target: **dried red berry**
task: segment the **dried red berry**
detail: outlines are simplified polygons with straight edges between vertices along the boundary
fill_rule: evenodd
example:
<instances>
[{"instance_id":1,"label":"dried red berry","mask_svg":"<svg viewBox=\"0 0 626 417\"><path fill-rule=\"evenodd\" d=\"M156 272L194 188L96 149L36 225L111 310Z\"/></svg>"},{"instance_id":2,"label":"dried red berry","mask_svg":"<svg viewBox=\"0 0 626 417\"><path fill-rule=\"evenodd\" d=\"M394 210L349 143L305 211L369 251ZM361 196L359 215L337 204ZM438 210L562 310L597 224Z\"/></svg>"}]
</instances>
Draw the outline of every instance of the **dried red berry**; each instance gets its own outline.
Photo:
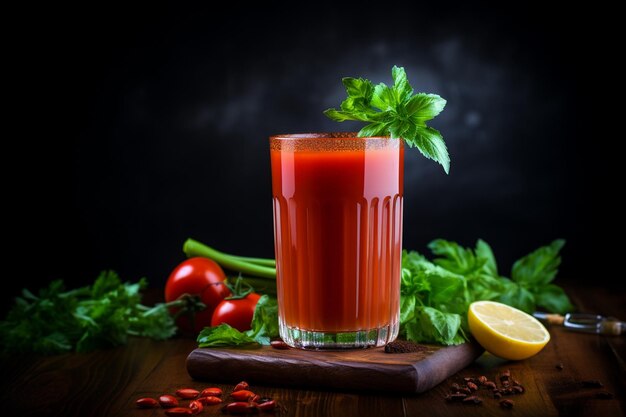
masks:
<instances>
[{"instance_id":1,"label":"dried red berry","mask_svg":"<svg viewBox=\"0 0 626 417\"><path fill-rule=\"evenodd\" d=\"M478 379L478 383L482 385L484 385L488 380L486 376L479 376Z\"/></svg>"},{"instance_id":2,"label":"dried red berry","mask_svg":"<svg viewBox=\"0 0 626 417\"><path fill-rule=\"evenodd\" d=\"M222 399L218 397L212 396L208 396L204 397L200 397L197 401L199 401L204 405L214 405L222 403Z\"/></svg>"},{"instance_id":3,"label":"dried red berry","mask_svg":"<svg viewBox=\"0 0 626 417\"><path fill-rule=\"evenodd\" d=\"M173 408L171 408L165 411L166 416L172 416L174 417L179 416L183 416L192 415L193 411L189 408L177 407Z\"/></svg>"},{"instance_id":4,"label":"dried red berry","mask_svg":"<svg viewBox=\"0 0 626 417\"><path fill-rule=\"evenodd\" d=\"M244 381L243 381L239 383L234 387L233 392L239 391L242 390L247 390L250 388L248 383Z\"/></svg>"},{"instance_id":5,"label":"dried red berry","mask_svg":"<svg viewBox=\"0 0 626 417\"><path fill-rule=\"evenodd\" d=\"M511 400L507 399L503 400L502 399L499 403L502 408L509 409L513 408L514 404L515 403Z\"/></svg>"},{"instance_id":6,"label":"dried red berry","mask_svg":"<svg viewBox=\"0 0 626 417\"><path fill-rule=\"evenodd\" d=\"M136 401L137 408L143 408L141 409L155 408L159 406L159 405L158 401L152 398L141 398Z\"/></svg>"},{"instance_id":7,"label":"dried red berry","mask_svg":"<svg viewBox=\"0 0 626 417\"><path fill-rule=\"evenodd\" d=\"M173 396L168 394L164 394L166 395L161 395L159 398L159 404L164 408L170 408L177 407L179 404L178 400Z\"/></svg>"},{"instance_id":8,"label":"dried red berry","mask_svg":"<svg viewBox=\"0 0 626 417\"><path fill-rule=\"evenodd\" d=\"M275 340L270 342L271 347L275 349L281 350L285 350L290 349L290 346L288 344L281 340Z\"/></svg>"},{"instance_id":9,"label":"dried red berry","mask_svg":"<svg viewBox=\"0 0 626 417\"><path fill-rule=\"evenodd\" d=\"M469 382L468 381L467 386L471 391L476 391L478 390L478 386L474 383L473 382Z\"/></svg>"},{"instance_id":10,"label":"dried red berry","mask_svg":"<svg viewBox=\"0 0 626 417\"><path fill-rule=\"evenodd\" d=\"M189 403L189 408L192 410L193 414L197 414L203 411L204 408L202 403L198 400L194 400Z\"/></svg>"},{"instance_id":11,"label":"dried red berry","mask_svg":"<svg viewBox=\"0 0 626 417\"><path fill-rule=\"evenodd\" d=\"M462 402L466 404L480 404L482 403L482 399L480 397L476 396L470 396L463 399Z\"/></svg>"},{"instance_id":12,"label":"dried red berry","mask_svg":"<svg viewBox=\"0 0 626 417\"><path fill-rule=\"evenodd\" d=\"M611 399L613 398L613 394L609 392L605 391L599 391L595 393L595 397L601 399Z\"/></svg>"},{"instance_id":13,"label":"dried red berry","mask_svg":"<svg viewBox=\"0 0 626 417\"><path fill-rule=\"evenodd\" d=\"M192 399L197 397L200 393L200 392L194 389L188 388L184 388L176 391L176 395L184 399Z\"/></svg>"},{"instance_id":14,"label":"dried red berry","mask_svg":"<svg viewBox=\"0 0 626 417\"><path fill-rule=\"evenodd\" d=\"M210 387L212 388L208 388L204 389L200 394L200 397L205 397L209 396L218 397L222 395L223 393L222 389L215 387Z\"/></svg>"},{"instance_id":15,"label":"dried red berry","mask_svg":"<svg viewBox=\"0 0 626 417\"><path fill-rule=\"evenodd\" d=\"M247 401L255 397L256 394L248 390L240 390L230 394L230 395L234 400L239 401Z\"/></svg>"}]
</instances>

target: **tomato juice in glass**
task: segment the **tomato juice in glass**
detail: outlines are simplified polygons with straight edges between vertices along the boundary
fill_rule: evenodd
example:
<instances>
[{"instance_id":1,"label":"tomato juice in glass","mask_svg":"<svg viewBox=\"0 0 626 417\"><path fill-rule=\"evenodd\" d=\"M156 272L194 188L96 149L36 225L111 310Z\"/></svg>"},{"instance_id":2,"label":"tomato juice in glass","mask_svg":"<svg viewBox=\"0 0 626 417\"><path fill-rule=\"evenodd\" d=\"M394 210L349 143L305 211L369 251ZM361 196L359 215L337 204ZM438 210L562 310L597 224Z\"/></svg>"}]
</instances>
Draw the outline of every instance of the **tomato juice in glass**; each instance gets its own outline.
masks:
<instances>
[{"instance_id":1,"label":"tomato juice in glass","mask_svg":"<svg viewBox=\"0 0 626 417\"><path fill-rule=\"evenodd\" d=\"M292 346L308 349L333 349L381 346L395 339L398 333L401 263L403 189L403 140L384 138L358 138L355 133L329 133L325 134L300 134L271 136L270 141L280 334L284 341Z\"/></svg>"}]
</instances>

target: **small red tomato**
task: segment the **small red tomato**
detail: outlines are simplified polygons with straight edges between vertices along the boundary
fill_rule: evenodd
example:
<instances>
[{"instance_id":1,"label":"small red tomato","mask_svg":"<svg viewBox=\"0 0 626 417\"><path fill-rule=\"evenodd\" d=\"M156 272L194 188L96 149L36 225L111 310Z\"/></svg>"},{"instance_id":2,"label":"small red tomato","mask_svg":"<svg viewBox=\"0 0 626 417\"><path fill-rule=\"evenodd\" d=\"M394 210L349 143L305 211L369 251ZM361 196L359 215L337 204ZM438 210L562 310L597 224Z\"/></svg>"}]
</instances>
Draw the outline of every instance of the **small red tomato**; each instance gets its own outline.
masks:
<instances>
[{"instance_id":1,"label":"small red tomato","mask_svg":"<svg viewBox=\"0 0 626 417\"><path fill-rule=\"evenodd\" d=\"M198 295L202 302L206 305L206 309L195 313L195 324L193 330L186 314L181 315L177 320L177 326L183 330L197 333L204 328L211 325L211 320L214 309L223 299L231 294L229 289L224 283L226 277L221 267L211 259L200 257L196 257L185 260L174 269L167 280L165 288L165 301L170 302L176 300L183 294Z\"/></svg>"},{"instance_id":2,"label":"small red tomato","mask_svg":"<svg viewBox=\"0 0 626 417\"><path fill-rule=\"evenodd\" d=\"M260 297L261 296L255 293L249 293L246 297L239 299L226 299L220 302L215 309L211 321L211 326L217 326L223 323L227 323L234 328L240 331L245 331L251 329L251 323L256 305Z\"/></svg>"}]
</instances>

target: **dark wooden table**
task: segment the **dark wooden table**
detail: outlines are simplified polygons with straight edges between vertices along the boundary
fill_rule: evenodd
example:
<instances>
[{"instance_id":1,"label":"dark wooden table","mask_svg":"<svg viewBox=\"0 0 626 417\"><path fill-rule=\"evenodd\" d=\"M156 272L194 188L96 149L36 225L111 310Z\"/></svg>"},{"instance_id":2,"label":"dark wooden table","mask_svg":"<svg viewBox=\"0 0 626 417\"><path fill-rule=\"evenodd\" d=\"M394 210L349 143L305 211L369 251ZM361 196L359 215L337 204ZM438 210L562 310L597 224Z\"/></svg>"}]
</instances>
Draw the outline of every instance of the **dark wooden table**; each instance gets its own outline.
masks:
<instances>
[{"instance_id":1,"label":"dark wooden table","mask_svg":"<svg viewBox=\"0 0 626 417\"><path fill-rule=\"evenodd\" d=\"M293 389L286 387L255 385L254 391L277 400L285 407L278 416L361 416L504 416L626 416L626 336L612 337L571 333L558 328L550 328L552 340L540 354L525 361L505 362L485 355L472 365L427 393L416 395L384 395ZM135 338L125 347L85 354L68 354L46 358L26 356L3 361L0 394L0 415L7 416L135 416L139 417L164 416L164 410L137 410L134 403L137 398L175 392L177 388L217 386L230 391L232 385L199 382L191 380L185 369L185 358L197 346L193 340L180 339L158 342ZM497 400L483 394L484 401L480 406L445 402L444 397L452 383L462 381L462 377L484 375L493 379L507 368L526 388L525 394L509 397L516 403L511 411L500 408ZM568 291L581 311L597 312L626 319L626 293L600 288L569 287ZM201 416L222 416L219 406L206 407ZM600 380L604 388L582 388L582 380ZM596 397L600 390L613 394L613 398L605 399ZM562 363L562 371L556 368Z\"/></svg>"}]
</instances>

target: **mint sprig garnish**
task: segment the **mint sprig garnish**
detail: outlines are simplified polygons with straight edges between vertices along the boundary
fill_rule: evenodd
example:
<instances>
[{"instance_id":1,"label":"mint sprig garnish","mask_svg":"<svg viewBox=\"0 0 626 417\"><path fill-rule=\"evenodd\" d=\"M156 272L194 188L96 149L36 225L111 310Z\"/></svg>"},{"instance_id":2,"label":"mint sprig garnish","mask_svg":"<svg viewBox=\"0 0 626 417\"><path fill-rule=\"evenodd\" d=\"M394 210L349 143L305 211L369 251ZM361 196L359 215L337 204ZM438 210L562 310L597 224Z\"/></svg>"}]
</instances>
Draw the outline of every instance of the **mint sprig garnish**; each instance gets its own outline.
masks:
<instances>
[{"instance_id":1,"label":"mint sprig garnish","mask_svg":"<svg viewBox=\"0 0 626 417\"><path fill-rule=\"evenodd\" d=\"M449 174L450 158L444 141L440 132L425 123L437 116L445 108L446 100L435 94L419 93L414 94L403 67L394 66L391 71L394 84L391 88L382 82L375 86L368 79L347 77L343 78L342 82L346 89L348 96L341 104L341 109L337 110L333 108L325 110L324 114L331 119L340 122L347 120L370 122L358 132L358 137L389 136L394 139L403 139L411 147L417 147L424 156L441 164L445 172Z\"/></svg>"}]
</instances>

